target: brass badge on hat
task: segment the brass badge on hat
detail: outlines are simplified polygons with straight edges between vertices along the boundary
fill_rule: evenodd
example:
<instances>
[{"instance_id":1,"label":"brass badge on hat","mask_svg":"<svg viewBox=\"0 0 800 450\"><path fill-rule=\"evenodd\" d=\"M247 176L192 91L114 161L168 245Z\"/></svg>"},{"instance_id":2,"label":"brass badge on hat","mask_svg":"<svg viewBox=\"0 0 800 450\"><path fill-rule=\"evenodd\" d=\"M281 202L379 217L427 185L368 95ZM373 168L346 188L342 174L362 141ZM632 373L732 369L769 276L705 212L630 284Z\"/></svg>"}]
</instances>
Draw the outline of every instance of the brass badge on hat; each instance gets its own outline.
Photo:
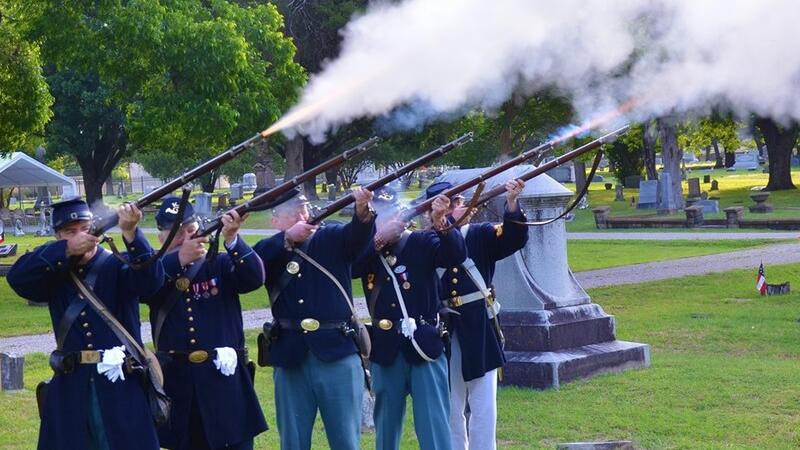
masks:
<instances>
[{"instance_id":1,"label":"brass badge on hat","mask_svg":"<svg viewBox=\"0 0 800 450\"><path fill-rule=\"evenodd\" d=\"M190 284L190 280L185 277L181 277L176 280L175 284L176 288L180 291L188 291Z\"/></svg>"},{"instance_id":2,"label":"brass badge on hat","mask_svg":"<svg viewBox=\"0 0 800 450\"><path fill-rule=\"evenodd\" d=\"M390 255L385 258L390 266L394 266L397 262L397 257L393 255Z\"/></svg>"},{"instance_id":3,"label":"brass badge on hat","mask_svg":"<svg viewBox=\"0 0 800 450\"><path fill-rule=\"evenodd\" d=\"M293 275L294 275L298 274L300 270L300 266L298 262L294 261L290 261L286 266L286 268L287 272Z\"/></svg>"}]
</instances>

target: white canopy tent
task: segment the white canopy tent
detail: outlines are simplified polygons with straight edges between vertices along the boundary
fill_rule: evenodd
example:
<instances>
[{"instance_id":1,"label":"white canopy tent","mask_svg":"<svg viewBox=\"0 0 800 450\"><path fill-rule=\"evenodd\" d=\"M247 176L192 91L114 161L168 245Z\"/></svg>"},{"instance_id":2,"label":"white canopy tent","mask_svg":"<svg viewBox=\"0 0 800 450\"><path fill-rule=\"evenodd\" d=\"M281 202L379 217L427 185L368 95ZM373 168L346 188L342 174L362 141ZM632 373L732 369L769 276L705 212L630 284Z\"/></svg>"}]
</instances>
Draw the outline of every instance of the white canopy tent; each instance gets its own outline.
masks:
<instances>
[{"instance_id":1,"label":"white canopy tent","mask_svg":"<svg viewBox=\"0 0 800 450\"><path fill-rule=\"evenodd\" d=\"M67 188L77 193L77 187L75 182L72 178L68 177L27 155L20 152L15 152L8 155L0 156L0 187L37 187L41 186L54 187L58 186L61 187L70 186Z\"/></svg>"}]
</instances>

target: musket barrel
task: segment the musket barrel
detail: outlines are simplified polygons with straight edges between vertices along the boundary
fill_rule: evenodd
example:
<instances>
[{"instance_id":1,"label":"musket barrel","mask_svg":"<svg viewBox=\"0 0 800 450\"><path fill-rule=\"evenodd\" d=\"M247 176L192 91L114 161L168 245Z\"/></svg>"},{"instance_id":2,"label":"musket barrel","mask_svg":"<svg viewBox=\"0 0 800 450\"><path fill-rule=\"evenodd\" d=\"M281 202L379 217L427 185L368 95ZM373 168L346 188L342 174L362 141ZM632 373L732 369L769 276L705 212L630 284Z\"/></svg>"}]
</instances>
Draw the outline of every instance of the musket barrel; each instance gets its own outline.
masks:
<instances>
[{"instance_id":1,"label":"musket barrel","mask_svg":"<svg viewBox=\"0 0 800 450\"><path fill-rule=\"evenodd\" d=\"M553 168L570 161L605 144L612 143L629 131L630 125L628 124L601 137L579 147L558 157L553 160L527 172L516 178L522 181L526 181L547 172ZM503 194L506 190L504 186L497 186L482 194L477 203L476 206L484 204L493 198Z\"/></svg>"},{"instance_id":2,"label":"musket barrel","mask_svg":"<svg viewBox=\"0 0 800 450\"><path fill-rule=\"evenodd\" d=\"M234 158L244 151L263 139L262 134L260 133L232 147L192 169L180 176L141 197L132 203L141 208L156 201L186 184L215 169ZM99 236L118 224L118 217L115 213L103 219L96 224L92 234Z\"/></svg>"},{"instance_id":3,"label":"musket barrel","mask_svg":"<svg viewBox=\"0 0 800 450\"><path fill-rule=\"evenodd\" d=\"M399 169L375 181L364 186L364 190L374 191L397 179L438 158L450 151L473 140L473 132L469 132L450 142L449 142L405 165ZM354 196L350 194L341 198L327 206L308 222L311 224L316 224L355 201Z\"/></svg>"},{"instance_id":4,"label":"musket barrel","mask_svg":"<svg viewBox=\"0 0 800 450\"><path fill-rule=\"evenodd\" d=\"M240 216L245 214L257 208L262 205L275 201L288 192L306 181L315 177L344 163L358 156L377 145L380 141L379 137L375 136L318 165L267 191L258 195L247 201L233 208ZM222 226L220 218L217 217L200 232L197 236L206 236L216 231Z\"/></svg>"}]
</instances>

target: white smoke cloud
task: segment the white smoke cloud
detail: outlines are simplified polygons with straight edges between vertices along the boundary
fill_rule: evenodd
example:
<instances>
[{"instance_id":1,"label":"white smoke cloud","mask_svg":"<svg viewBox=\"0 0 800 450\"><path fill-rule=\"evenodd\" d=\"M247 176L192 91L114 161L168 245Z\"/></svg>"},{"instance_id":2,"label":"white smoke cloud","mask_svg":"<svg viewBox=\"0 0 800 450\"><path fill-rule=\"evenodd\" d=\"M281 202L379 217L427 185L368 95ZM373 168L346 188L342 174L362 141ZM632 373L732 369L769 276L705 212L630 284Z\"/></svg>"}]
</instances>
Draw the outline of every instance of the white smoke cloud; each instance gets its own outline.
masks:
<instances>
[{"instance_id":1,"label":"white smoke cloud","mask_svg":"<svg viewBox=\"0 0 800 450\"><path fill-rule=\"evenodd\" d=\"M296 111L313 111L312 115L295 114L295 119L303 123L301 130L318 140L337 126L358 118L386 115L401 106L403 126L409 127L428 118L476 108L493 109L503 103L514 90L554 87L571 98L583 119L632 99L643 99L633 118L707 109L720 104L741 115L752 112L780 119L800 119L800 53L794 33L800 21L800 3L795 0L438 0L408 0L395 5L378 4L346 25L341 55L310 80Z\"/></svg>"}]
</instances>

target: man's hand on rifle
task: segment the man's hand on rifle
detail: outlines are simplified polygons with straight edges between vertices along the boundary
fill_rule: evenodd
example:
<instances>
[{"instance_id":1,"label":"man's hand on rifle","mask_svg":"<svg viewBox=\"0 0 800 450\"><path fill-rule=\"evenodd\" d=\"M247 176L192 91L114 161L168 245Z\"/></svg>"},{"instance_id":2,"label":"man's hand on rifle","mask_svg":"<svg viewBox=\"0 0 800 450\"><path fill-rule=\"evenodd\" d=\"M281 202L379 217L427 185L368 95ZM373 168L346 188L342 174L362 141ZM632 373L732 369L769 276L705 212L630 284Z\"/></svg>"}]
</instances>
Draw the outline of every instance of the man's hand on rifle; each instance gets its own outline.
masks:
<instances>
[{"instance_id":1,"label":"man's hand on rifle","mask_svg":"<svg viewBox=\"0 0 800 450\"><path fill-rule=\"evenodd\" d=\"M67 241L67 247L66 252L68 257L82 257L93 252L99 242L99 238L87 232L81 231L71 236Z\"/></svg>"},{"instance_id":2,"label":"man's hand on rifle","mask_svg":"<svg viewBox=\"0 0 800 450\"><path fill-rule=\"evenodd\" d=\"M304 221L299 221L285 231L285 243L288 249L289 248L293 247L305 241L319 226L309 224Z\"/></svg>"},{"instance_id":3,"label":"man's hand on rifle","mask_svg":"<svg viewBox=\"0 0 800 450\"><path fill-rule=\"evenodd\" d=\"M376 250L380 250L387 245L390 245L398 241L405 228L405 222L395 218L383 223L379 226L374 238L375 246Z\"/></svg>"},{"instance_id":4,"label":"man's hand on rifle","mask_svg":"<svg viewBox=\"0 0 800 450\"><path fill-rule=\"evenodd\" d=\"M507 193L506 199L507 209L510 212L515 212L518 207L518 198L525 186L524 182L518 179L508 180L505 184L505 186Z\"/></svg>"},{"instance_id":5,"label":"man's hand on rifle","mask_svg":"<svg viewBox=\"0 0 800 450\"><path fill-rule=\"evenodd\" d=\"M368 203L372 200L374 193L368 190L360 187L353 188L352 194L355 200L355 208L356 214L361 221L365 223L372 219L372 211Z\"/></svg>"},{"instance_id":6,"label":"man's hand on rifle","mask_svg":"<svg viewBox=\"0 0 800 450\"><path fill-rule=\"evenodd\" d=\"M136 228L143 216L142 211L132 203L125 203L120 205L117 211L119 220L118 225L126 242L132 242L135 238L135 234Z\"/></svg>"},{"instance_id":7,"label":"man's hand on rifle","mask_svg":"<svg viewBox=\"0 0 800 450\"><path fill-rule=\"evenodd\" d=\"M185 266L202 258L206 255L207 251L204 244L208 242L208 236L202 236L204 237L190 238L185 239L181 245L178 255L181 266Z\"/></svg>"},{"instance_id":8,"label":"man's hand on rifle","mask_svg":"<svg viewBox=\"0 0 800 450\"><path fill-rule=\"evenodd\" d=\"M224 238L226 246L230 247L234 242L241 226L247 218L247 214L244 216L240 216L236 210L231 210L222 216L221 220L223 227L221 232Z\"/></svg>"},{"instance_id":9,"label":"man's hand on rifle","mask_svg":"<svg viewBox=\"0 0 800 450\"><path fill-rule=\"evenodd\" d=\"M448 225L446 217L450 209L450 200L447 196L439 194L434 200L431 207L432 207L431 218L434 229L440 230L445 229Z\"/></svg>"}]
</instances>

